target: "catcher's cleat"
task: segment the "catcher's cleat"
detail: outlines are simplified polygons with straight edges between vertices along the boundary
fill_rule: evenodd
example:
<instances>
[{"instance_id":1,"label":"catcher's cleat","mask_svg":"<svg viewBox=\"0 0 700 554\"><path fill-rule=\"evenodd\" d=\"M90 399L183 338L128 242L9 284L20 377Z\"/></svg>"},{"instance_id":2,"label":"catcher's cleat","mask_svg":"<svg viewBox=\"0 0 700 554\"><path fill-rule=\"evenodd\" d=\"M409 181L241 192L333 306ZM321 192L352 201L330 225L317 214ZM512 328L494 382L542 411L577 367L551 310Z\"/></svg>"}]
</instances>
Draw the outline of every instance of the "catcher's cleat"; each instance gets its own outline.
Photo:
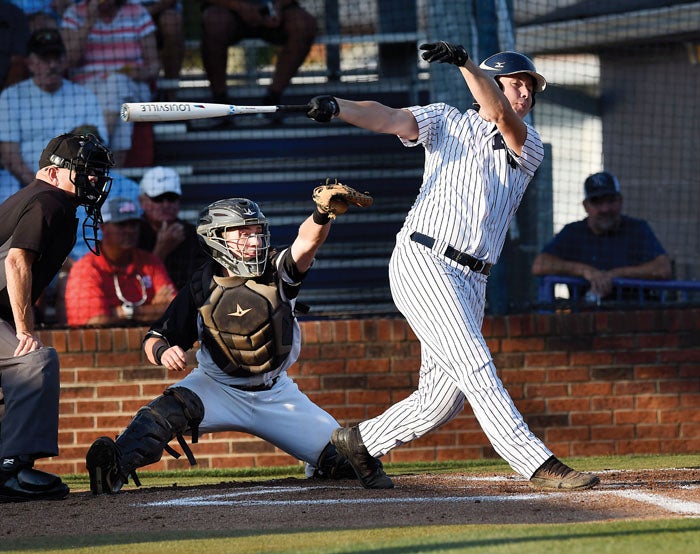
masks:
<instances>
[{"instance_id":1,"label":"catcher's cleat","mask_svg":"<svg viewBox=\"0 0 700 554\"><path fill-rule=\"evenodd\" d=\"M89 473L90 481L90 487L93 494L110 494L117 493L126 481L126 477L119 471L119 451L115 442L108 437L103 436L95 440L86 454L86 466Z\"/></svg>"},{"instance_id":2,"label":"catcher's cleat","mask_svg":"<svg viewBox=\"0 0 700 554\"><path fill-rule=\"evenodd\" d=\"M359 428L357 426L349 428L338 428L333 431L331 437L331 442L336 448L338 452L347 458L364 488L373 489L387 489L395 487L392 480L384 473L381 462L369 454L361 439Z\"/></svg>"},{"instance_id":3,"label":"catcher's cleat","mask_svg":"<svg viewBox=\"0 0 700 554\"><path fill-rule=\"evenodd\" d=\"M531 487L541 489L570 490L581 490L591 488L599 484L600 480L596 475L579 472L569 467L561 462L553 455L536 471L530 479L530 483Z\"/></svg>"}]
</instances>

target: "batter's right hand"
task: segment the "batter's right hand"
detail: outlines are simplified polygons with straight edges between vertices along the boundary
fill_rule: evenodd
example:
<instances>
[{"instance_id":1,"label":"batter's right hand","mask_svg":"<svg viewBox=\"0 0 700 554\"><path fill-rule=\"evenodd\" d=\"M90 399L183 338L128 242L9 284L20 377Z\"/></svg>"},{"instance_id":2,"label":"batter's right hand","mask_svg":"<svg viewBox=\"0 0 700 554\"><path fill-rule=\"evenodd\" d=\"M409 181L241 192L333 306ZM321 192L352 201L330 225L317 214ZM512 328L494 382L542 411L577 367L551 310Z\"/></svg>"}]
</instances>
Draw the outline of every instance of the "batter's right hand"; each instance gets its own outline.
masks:
<instances>
[{"instance_id":1,"label":"batter's right hand","mask_svg":"<svg viewBox=\"0 0 700 554\"><path fill-rule=\"evenodd\" d=\"M328 123L333 117L338 115L340 110L336 99L330 95L322 95L311 98L306 116L318 122Z\"/></svg>"}]
</instances>

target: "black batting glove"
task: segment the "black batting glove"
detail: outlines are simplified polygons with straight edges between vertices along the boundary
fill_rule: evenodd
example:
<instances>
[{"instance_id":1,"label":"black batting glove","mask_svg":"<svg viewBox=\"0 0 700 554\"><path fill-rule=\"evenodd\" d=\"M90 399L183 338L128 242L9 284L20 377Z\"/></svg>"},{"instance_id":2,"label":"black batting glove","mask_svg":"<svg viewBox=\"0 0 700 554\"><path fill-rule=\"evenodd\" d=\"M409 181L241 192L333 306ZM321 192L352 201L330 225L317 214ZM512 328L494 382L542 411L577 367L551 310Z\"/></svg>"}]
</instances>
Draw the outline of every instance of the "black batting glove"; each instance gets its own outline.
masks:
<instances>
[{"instance_id":1,"label":"black batting glove","mask_svg":"<svg viewBox=\"0 0 700 554\"><path fill-rule=\"evenodd\" d=\"M463 67L469 58L468 53L462 45L456 45L448 43L444 41L440 41L436 43L423 44L418 47L425 52L420 55L424 60L430 63L434 62L454 64L459 67Z\"/></svg>"},{"instance_id":2,"label":"black batting glove","mask_svg":"<svg viewBox=\"0 0 700 554\"><path fill-rule=\"evenodd\" d=\"M309 103L309 108L306 113L307 117L316 121L326 123L330 121L333 117L338 115L340 110L336 99L330 95L321 95L311 99Z\"/></svg>"}]
</instances>

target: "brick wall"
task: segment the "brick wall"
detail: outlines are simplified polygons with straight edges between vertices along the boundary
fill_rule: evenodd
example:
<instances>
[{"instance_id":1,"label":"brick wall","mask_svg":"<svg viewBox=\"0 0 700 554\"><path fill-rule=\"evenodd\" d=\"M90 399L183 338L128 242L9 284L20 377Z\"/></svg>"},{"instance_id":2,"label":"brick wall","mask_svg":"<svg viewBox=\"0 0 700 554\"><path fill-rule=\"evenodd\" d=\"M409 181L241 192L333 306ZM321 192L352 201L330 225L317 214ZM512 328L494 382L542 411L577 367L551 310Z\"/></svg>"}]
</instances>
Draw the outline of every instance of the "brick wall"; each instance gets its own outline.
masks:
<instances>
[{"instance_id":1,"label":"brick wall","mask_svg":"<svg viewBox=\"0 0 700 554\"><path fill-rule=\"evenodd\" d=\"M531 427L558 456L700 452L700 309L654 311L488 317L484 323L484 332L506 387ZM143 328L44 330L40 338L57 349L61 358L62 392L60 407L60 455L36 464L46 470L61 473L85 472L84 455L92 441L100 435L114 436L126 426L137 409L162 392L165 387L182 376L148 364L140 350ZM353 423L381 412L387 406L407 396L416 387L421 348L403 319L302 321L304 346L299 362L289 372L304 391L343 423ZM389 453L388 461L443 460L489 458L496 456L467 406L461 415L435 432ZM204 435L192 449L201 467L244 467L295 464L294 459L265 442L247 434L233 432ZM162 460L147 469L168 469L189 467L184 456L177 461L165 453Z\"/></svg>"}]
</instances>

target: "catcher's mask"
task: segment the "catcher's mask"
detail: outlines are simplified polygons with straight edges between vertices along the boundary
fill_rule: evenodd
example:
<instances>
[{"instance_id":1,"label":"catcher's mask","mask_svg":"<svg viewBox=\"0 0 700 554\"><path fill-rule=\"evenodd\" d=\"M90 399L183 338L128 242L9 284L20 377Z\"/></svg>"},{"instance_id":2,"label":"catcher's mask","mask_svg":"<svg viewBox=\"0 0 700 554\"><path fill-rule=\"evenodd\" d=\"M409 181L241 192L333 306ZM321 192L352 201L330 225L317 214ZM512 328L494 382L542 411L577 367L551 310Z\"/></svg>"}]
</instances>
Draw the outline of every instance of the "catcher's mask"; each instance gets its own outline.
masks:
<instances>
[{"instance_id":1,"label":"catcher's mask","mask_svg":"<svg viewBox=\"0 0 700 554\"><path fill-rule=\"evenodd\" d=\"M51 165L70 170L70 179L75 187L75 196L78 204L84 206L87 217L83 223L83 237L89 249L99 256L99 246L97 238L97 229L102 221L100 210L107 197L111 187L112 179L109 175L110 169L115 165L111 151L97 138L93 134L77 135L68 133L56 137L50 141L42 153L39 166L43 168ZM92 231L88 237L88 230Z\"/></svg>"},{"instance_id":2,"label":"catcher's mask","mask_svg":"<svg viewBox=\"0 0 700 554\"><path fill-rule=\"evenodd\" d=\"M480 68L495 79L501 89L503 88L498 77L511 76L520 73L525 73L531 76L533 81L532 107L534 107L537 93L544 91L547 85L546 79L537 71L531 59L520 53L512 51L503 51L495 54L487 58L480 64Z\"/></svg>"},{"instance_id":3,"label":"catcher's mask","mask_svg":"<svg viewBox=\"0 0 700 554\"><path fill-rule=\"evenodd\" d=\"M209 255L220 264L237 276L248 278L258 277L265 271L270 243L270 235L268 221L256 203L244 198L233 198L218 201L203 209L200 213L197 231L200 242ZM262 228L262 232L249 234L242 238L244 244L233 245L225 240L224 233L235 229L259 224ZM254 256L244 256L255 240Z\"/></svg>"}]
</instances>

